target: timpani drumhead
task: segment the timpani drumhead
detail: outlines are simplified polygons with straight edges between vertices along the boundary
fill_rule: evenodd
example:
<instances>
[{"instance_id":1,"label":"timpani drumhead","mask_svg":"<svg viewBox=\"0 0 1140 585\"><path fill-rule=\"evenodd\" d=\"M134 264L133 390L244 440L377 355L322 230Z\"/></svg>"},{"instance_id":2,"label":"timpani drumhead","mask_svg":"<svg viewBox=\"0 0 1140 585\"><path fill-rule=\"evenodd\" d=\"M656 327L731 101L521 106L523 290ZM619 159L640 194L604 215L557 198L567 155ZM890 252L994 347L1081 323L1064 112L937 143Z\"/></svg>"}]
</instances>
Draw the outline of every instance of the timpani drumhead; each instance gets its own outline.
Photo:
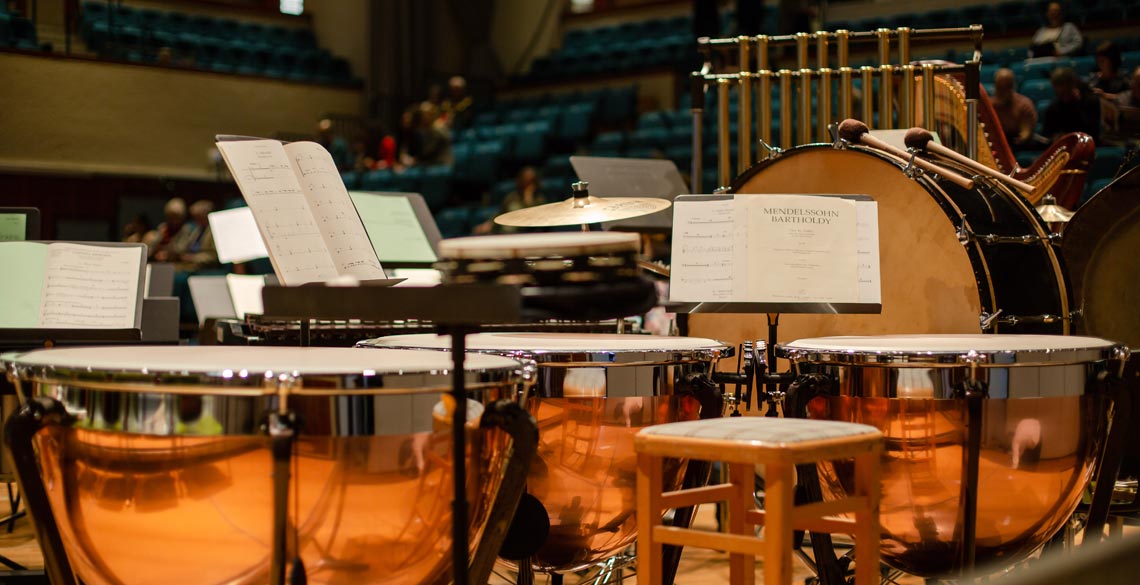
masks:
<instances>
[{"instance_id":1,"label":"timpani drumhead","mask_svg":"<svg viewBox=\"0 0 1140 585\"><path fill-rule=\"evenodd\" d=\"M613 232L567 232L561 233L513 234L456 238L441 241L439 245L439 257L447 259L488 259L533 258L560 256L582 256L602 254L637 252L640 239L637 233Z\"/></svg>"},{"instance_id":2,"label":"timpani drumhead","mask_svg":"<svg viewBox=\"0 0 1140 585\"><path fill-rule=\"evenodd\" d=\"M453 368L451 357L441 354L395 350L365 354L347 348L206 346L148 346L136 347L105 347L64 348L37 350L21 354L9 353L0 358L18 369L27 368L46 373L66 371L107 372L135 372L149 374L200 374L223 377L263 377L272 373L289 373L295 375L366 375L444 372ZM514 360L492 355L477 355L465 360L465 369L470 371L518 368L520 364Z\"/></svg>"},{"instance_id":3,"label":"timpani drumhead","mask_svg":"<svg viewBox=\"0 0 1140 585\"><path fill-rule=\"evenodd\" d=\"M948 334L937 335L840 336L802 339L779 345L777 351L778 355L800 361L840 361L885 364L928 361L940 358L980 358L980 363L1008 363L1012 359L1022 365L1092 361L1112 357L1112 351L1120 345L1100 338L1075 336L984 334Z\"/></svg>"}]
</instances>

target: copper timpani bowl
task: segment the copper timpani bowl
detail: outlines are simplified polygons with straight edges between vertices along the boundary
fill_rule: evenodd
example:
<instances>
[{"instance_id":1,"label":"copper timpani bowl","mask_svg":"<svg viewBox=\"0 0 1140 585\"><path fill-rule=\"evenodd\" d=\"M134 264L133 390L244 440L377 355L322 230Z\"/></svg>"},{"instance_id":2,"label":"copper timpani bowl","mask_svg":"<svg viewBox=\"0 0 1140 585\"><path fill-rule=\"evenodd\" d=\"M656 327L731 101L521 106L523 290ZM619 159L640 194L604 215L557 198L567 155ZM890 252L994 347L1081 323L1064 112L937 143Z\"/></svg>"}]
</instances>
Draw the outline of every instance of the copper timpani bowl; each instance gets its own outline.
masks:
<instances>
[{"instance_id":1,"label":"copper timpani bowl","mask_svg":"<svg viewBox=\"0 0 1140 585\"><path fill-rule=\"evenodd\" d=\"M552 572L574 571L618 554L636 541L635 496L636 461L632 437L645 426L698 418L701 409L696 399L682 390L688 375L711 373L719 359L732 355L732 348L710 339L635 335L532 333L491 333L468 336L467 347L471 352L488 353L536 361L536 384L525 405L539 423L538 457L531 467L527 482L528 491L544 505L551 524L548 538L531 562L536 570ZM449 349L450 338L433 335L399 335L362 342L359 346L435 349ZM684 472L683 461L673 461L665 474L671 490L680 488Z\"/></svg>"},{"instance_id":2,"label":"copper timpani bowl","mask_svg":"<svg viewBox=\"0 0 1140 585\"><path fill-rule=\"evenodd\" d=\"M282 399L299 420L289 509L310 583L445 583L450 575L452 477L450 428L440 394L449 388L451 361L447 355L404 351L362 352L341 348L173 347L49 349L2 357L25 396L48 396L62 403L73 419L69 424L44 427L36 437L41 473L71 566L86 584L265 583L270 555L273 487L270 442L262 428L267 413L280 408ZM477 544L505 464L510 439L497 429L484 430L469 422L468 485L472 547ZM471 356L466 363L470 394L484 401L514 394L522 378L521 362L495 356Z\"/></svg>"},{"instance_id":3,"label":"copper timpani bowl","mask_svg":"<svg viewBox=\"0 0 1140 585\"><path fill-rule=\"evenodd\" d=\"M881 550L884 562L909 573L931 577L953 576L961 568L963 504L961 498L967 415L966 400L959 395L966 382L974 378L989 387L982 407L976 524L976 558L978 566L1008 564L1025 558L1060 530L1076 508L1101 454L1110 420L1110 400L1095 382L1097 375L1120 366L1127 349L1097 338L1032 335L916 335L803 339L777 347L777 355L791 360L796 374L825 374L832 382L831 394L808 402L809 417L869 424L881 430L887 439L882 461ZM851 465L838 462L819 465L824 493L843 494L853 479Z\"/></svg>"}]
</instances>

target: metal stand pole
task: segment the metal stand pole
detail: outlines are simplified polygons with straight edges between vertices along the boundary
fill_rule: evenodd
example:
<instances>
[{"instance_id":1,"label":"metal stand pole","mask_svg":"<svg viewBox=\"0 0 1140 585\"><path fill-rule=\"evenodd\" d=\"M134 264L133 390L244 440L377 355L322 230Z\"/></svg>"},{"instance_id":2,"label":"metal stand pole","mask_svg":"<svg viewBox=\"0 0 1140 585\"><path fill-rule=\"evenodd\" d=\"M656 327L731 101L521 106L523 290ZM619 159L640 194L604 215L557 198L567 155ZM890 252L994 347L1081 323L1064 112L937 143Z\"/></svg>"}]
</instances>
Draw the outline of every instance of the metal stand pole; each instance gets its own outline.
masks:
<instances>
[{"instance_id":1,"label":"metal stand pole","mask_svg":"<svg viewBox=\"0 0 1140 585\"><path fill-rule=\"evenodd\" d=\"M964 477L961 486L961 498L963 513L962 531L961 572L964 577L973 573L976 558L976 535L977 487L978 483L983 402L986 394L985 387L976 382L968 384L965 396L966 403L967 447L964 451L963 458Z\"/></svg>"},{"instance_id":2,"label":"metal stand pole","mask_svg":"<svg viewBox=\"0 0 1140 585\"><path fill-rule=\"evenodd\" d=\"M447 327L447 331L451 337L451 350L453 361L453 369L452 396L455 402L452 422L453 444L453 466L452 539L453 582L456 585L467 585L469 573L468 558L469 545L468 538L468 504L466 494L466 441L467 399L465 387L465 337L471 330L466 327ZM441 326L441 334L445 328Z\"/></svg>"},{"instance_id":3,"label":"metal stand pole","mask_svg":"<svg viewBox=\"0 0 1140 585\"><path fill-rule=\"evenodd\" d=\"M290 466L295 436L293 426L287 415L275 412L269 415L268 430L271 440L271 448L273 463L273 530L269 582L273 585L285 585L290 557L288 548L289 520L288 515L289 489L291 478Z\"/></svg>"}]
</instances>

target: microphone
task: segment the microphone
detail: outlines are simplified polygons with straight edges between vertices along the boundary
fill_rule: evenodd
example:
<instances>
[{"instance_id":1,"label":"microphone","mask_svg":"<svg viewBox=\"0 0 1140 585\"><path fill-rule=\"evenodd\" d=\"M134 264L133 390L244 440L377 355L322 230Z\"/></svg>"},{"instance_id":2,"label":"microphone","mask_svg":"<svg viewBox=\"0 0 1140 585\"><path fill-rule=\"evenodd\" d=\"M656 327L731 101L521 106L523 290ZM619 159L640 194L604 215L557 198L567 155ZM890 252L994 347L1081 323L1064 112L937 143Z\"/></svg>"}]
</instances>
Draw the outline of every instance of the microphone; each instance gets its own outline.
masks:
<instances>
[{"instance_id":1,"label":"microphone","mask_svg":"<svg viewBox=\"0 0 1140 585\"><path fill-rule=\"evenodd\" d=\"M871 135L866 124L854 119L847 119L838 125L838 134L840 138L850 143L861 143L865 145L891 154L905 160L912 159L914 165L928 172L937 174L965 189L973 189L973 181L945 168L920 158L914 157L910 154Z\"/></svg>"},{"instance_id":2,"label":"microphone","mask_svg":"<svg viewBox=\"0 0 1140 585\"><path fill-rule=\"evenodd\" d=\"M1032 193L1036 190L1034 186L1003 174L972 159L934 141L933 134L925 129L915 126L907 131L904 140L907 147L918 150L923 150L944 156L968 167L979 173L1004 182L1027 193Z\"/></svg>"}]
</instances>

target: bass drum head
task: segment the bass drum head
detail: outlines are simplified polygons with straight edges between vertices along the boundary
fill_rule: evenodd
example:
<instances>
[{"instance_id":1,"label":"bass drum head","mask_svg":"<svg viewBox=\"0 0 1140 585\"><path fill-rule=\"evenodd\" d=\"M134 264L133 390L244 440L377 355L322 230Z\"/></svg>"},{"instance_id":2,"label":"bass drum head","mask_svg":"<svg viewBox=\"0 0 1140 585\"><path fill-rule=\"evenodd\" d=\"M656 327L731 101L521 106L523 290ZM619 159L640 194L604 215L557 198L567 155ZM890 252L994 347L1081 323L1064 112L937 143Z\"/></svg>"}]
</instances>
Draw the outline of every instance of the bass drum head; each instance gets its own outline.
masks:
<instances>
[{"instance_id":1,"label":"bass drum head","mask_svg":"<svg viewBox=\"0 0 1140 585\"><path fill-rule=\"evenodd\" d=\"M837 150L828 145L803 147L785 152L775 159L758 164L732 184L734 194L863 194L872 196L878 203L882 304L882 314L852 315L780 315L778 341L849 334L873 335L922 332L931 333L979 333L982 305L974 269L946 212L940 207L949 201L939 194L941 201L929 192L927 184L907 177L892 159L855 149ZM765 319L726 314L695 314L690 316L690 334L738 342L768 338Z\"/></svg>"},{"instance_id":2,"label":"bass drum head","mask_svg":"<svg viewBox=\"0 0 1140 585\"><path fill-rule=\"evenodd\" d=\"M1140 348L1140 313L1135 308L1140 305L1140 289L1136 285L1136 277L1140 271L1140 193L1140 166L1111 183L1079 208L1065 228L1062 250L1068 268L1076 304L1081 311L1081 317L1075 321L1078 333L1098 336L1121 342L1132 348Z\"/></svg>"}]
</instances>

